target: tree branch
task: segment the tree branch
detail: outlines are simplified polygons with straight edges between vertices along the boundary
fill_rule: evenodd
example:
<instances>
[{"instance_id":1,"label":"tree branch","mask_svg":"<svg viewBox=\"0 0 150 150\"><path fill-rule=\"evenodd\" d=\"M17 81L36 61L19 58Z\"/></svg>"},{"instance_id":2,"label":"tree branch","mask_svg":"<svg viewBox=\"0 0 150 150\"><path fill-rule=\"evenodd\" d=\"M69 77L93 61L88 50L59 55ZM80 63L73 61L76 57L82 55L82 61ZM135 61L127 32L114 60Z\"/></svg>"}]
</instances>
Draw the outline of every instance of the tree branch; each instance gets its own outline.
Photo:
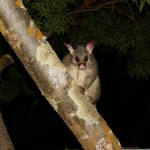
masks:
<instances>
[{"instance_id":1,"label":"tree branch","mask_svg":"<svg viewBox=\"0 0 150 150\"><path fill-rule=\"evenodd\" d=\"M104 7L109 5L113 5L117 3L125 2L128 0L116 0L112 1L112 0L111 1L104 3L99 6L95 8L84 9L78 10L73 11L68 13L68 15L70 15L78 13L82 13L94 11L98 11Z\"/></svg>"},{"instance_id":2,"label":"tree branch","mask_svg":"<svg viewBox=\"0 0 150 150\"><path fill-rule=\"evenodd\" d=\"M95 8L82 9L73 11L68 13L68 15L70 15L78 13L83 13L95 11L98 11L103 8L107 8L111 9L111 15L115 9L120 11L122 13L127 17L132 20L134 20L134 16L131 8L128 2L128 0L112 0L110 1L105 3L100 5L101 6L98 6ZM115 6L116 3L122 3L123 1L126 5L127 4L128 7L131 14L132 15L127 14L127 12Z\"/></svg>"}]
</instances>

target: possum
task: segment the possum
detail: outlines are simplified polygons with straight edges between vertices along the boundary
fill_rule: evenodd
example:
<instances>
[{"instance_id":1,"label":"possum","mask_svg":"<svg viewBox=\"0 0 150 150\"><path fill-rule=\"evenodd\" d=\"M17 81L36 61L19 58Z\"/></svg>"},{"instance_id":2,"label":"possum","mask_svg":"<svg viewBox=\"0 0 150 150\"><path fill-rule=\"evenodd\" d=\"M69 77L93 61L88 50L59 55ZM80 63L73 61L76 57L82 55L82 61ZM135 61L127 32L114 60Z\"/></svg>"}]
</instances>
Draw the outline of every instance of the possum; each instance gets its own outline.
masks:
<instances>
[{"instance_id":1,"label":"possum","mask_svg":"<svg viewBox=\"0 0 150 150\"><path fill-rule=\"evenodd\" d=\"M77 83L81 88L82 89L82 93L89 97L93 104L96 104L100 97L101 93L100 80L98 68L96 60L93 54L92 53L93 50L95 45L93 41L89 42L84 46L85 45L79 45L75 48L70 44L65 44L65 45L69 51L69 52L62 60L62 62L67 69L69 74Z\"/></svg>"}]
</instances>

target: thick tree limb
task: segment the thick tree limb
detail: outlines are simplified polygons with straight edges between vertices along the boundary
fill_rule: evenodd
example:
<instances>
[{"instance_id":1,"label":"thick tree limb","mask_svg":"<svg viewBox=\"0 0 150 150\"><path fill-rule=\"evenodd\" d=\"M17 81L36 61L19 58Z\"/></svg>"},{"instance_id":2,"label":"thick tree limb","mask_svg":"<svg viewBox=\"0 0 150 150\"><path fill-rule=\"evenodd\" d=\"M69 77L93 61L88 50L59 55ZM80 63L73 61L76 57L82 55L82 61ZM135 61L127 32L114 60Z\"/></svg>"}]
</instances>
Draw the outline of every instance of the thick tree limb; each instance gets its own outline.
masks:
<instances>
[{"instance_id":1,"label":"thick tree limb","mask_svg":"<svg viewBox=\"0 0 150 150\"><path fill-rule=\"evenodd\" d=\"M101 150L105 149L110 150L118 150L122 149L119 142L106 123L103 119L98 113L96 109L87 98L81 93L80 89L74 81L70 77L66 69L56 55L49 44L46 39L38 29L27 13L25 8L20 0L0 0L0 30L12 48L39 88L48 101L65 122L75 135L85 150Z\"/></svg>"}]
</instances>

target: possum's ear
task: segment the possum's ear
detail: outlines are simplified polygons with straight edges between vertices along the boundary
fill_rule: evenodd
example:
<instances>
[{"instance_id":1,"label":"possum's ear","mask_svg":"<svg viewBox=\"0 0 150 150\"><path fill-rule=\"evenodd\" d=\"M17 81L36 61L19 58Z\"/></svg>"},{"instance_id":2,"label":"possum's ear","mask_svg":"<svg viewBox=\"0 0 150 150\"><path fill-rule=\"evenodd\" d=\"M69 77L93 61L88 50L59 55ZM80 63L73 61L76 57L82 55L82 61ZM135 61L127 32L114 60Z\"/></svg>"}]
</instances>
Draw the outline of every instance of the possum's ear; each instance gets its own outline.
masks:
<instances>
[{"instance_id":1,"label":"possum's ear","mask_svg":"<svg viewBox=\"0 0 150 150\"><path fill-rule=\"evenodd\" d=\"M71 54L75 51L72 46L73 45L64 43L65 46L67 47Z\"/></svg>"},{"instance_id":2,"label":"possum's ear","mask_svg":"<svg viewBox=\"0 0 150 150\"><path fill-rule=\"evenodd\" d=\"M95 42L93 41L91 41L87 43L86 46L87 51L91 54L95 45Z\"/></svg>"}]
</instances>

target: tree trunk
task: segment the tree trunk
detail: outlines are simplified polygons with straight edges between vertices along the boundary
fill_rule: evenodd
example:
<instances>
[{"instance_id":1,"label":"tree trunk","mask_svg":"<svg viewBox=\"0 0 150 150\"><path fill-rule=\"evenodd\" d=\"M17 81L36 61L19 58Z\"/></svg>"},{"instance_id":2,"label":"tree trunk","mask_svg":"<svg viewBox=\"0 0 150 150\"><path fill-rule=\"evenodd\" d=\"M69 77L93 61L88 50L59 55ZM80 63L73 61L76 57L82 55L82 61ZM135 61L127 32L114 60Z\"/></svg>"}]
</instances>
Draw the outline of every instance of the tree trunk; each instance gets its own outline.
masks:
<instances>
[{"instance_id":1,"label":"tree trunk","mask_svg":"<svg viewBox=\"0 0 150 150\"><path fill-rule=\"evenodd\" d=\"M1 112L0 113L0 150L14 150L14 148L12 144L11 140L8 133L4 123L3 118Z\"/></svg>"},{"instance_id":2,"label":"tree trunk","mask_svg":"<svg viewBox=\"0 0 150 150\"><path fill-rule=\"evenodd\" d=\"M81 93L80 89L76 83L68 74L67 69L63 65L43 35L39 30L31 19L21 1L22 0L0 0L0 30L24 66L39 88L42 93L55 110L61 117L67 125L72 131L85 150L118 150L122 149L119 142L106 123L97 111L94 105L92 105L88 98Z\"/></svg>"}]
</instances>

